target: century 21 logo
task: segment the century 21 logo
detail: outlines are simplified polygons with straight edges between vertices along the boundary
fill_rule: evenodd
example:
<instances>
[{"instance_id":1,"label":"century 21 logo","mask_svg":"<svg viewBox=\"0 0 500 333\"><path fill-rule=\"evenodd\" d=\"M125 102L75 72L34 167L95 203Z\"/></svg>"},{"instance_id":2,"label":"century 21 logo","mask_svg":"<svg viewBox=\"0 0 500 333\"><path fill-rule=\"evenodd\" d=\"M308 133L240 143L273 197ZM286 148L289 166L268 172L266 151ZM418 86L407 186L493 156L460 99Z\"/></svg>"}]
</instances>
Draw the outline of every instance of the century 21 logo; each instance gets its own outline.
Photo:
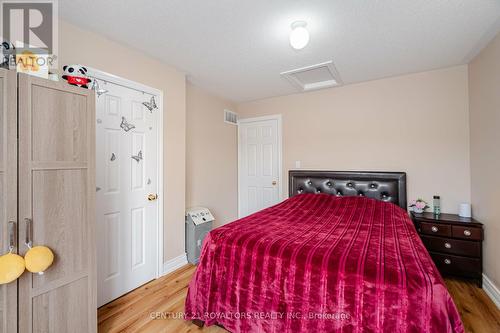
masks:
<instances>
[{"instance_id":1,"label":"century 21 logo","mask_svg":"<svg viewBox=\"0 0 500 333\"><path fill-rule=\"evenodd\" d=\"M35 53L50 54L54 54L54 23L55 19L54 10L57 5L54 1L32 1L28 2L20 1L1 1L2 9L2 36L4 41L8 41L16 45L17 53L24 51L29 51Z\"/></svg>"}]
</instances>

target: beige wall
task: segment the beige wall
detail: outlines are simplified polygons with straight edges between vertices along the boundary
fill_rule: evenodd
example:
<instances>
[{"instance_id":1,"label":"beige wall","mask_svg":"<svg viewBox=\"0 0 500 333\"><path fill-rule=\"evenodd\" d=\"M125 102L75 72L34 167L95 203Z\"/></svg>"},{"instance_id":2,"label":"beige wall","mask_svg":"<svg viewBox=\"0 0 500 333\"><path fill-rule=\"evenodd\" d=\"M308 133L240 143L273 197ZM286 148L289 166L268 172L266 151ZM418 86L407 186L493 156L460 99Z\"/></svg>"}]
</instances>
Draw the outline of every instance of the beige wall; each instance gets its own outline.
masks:
<instances>
[{"instance_id":1,"label":"beige wall","mask_svg":"<svg viewBox=\"0 0 500 333\"><path fill-rule=\"evenodd\" d=\"M500 287L500 262L498 258L500 250L500 156L500 33L469 65L470 124L471 148L471 173L472 189L471 187L473 213L476 218L485 224L485 240L483 245L484 259L484 272L496 285Z\"/></svg>"},{"instance_id":2,"label":"beige wall","mask_svg":"<svg viewBox=\"0 0 500 333\"><path fill-rule=\"evenodd\" d=\"M284 178L297 160L301 160L303 169L407 171L409 199L421 196L430 201L434 193L442 195L443 212L456 212L458 203L470 199L472 173L472 195L474 215L486 224L485 257L485 273L499 285L500 281L500 265L495 265L494 254L499 252L498 243L500 209L495 201L500 195L495 185L499 181L496 172L500 167L496 143L500 141L500 127L498 113L500 107L499 94L493 89L500 86L500 36L470 64L469 71L463 66L385 79L314 92L266 99L237 105L186 83L184 73L146 56L141 52L109 40L98 34L80 29L62 20L60 24L59 64L81 63L162 90L164 94L165 166L165 230L164 249L165 261L184 253L184 211L186 206L208 206L216 216L218 226L237 218L237 128L222 121L224 108L237 110L242 118L273 114L283 114ZM469 154L468 84L470 88L470 159ZM287 181L283 193L287 193Z\"/></svg>"},{"instance_id":3,"label":"beige wall","mask_svg":"<svg viewBox=\"0 0 500 333\"><path fill-rule=\"evenodd\" d=\"M184 73L179 71L145 55L139 51L127 47L105 38L101 35L80 29L62 20L59 27L59 66L66 64L82 64L162 90L164 95L164 182L165 194L163 198L165 215L164 224L164 262L184 253L184 223L185 195L186 107L186 86Z\"/></svg>"},{"instance_id":4,"label":"beige wall","mask_svg":"<svg viewBox=\"0 0 500 333\"><path fill-rule=\"evenodd\" d=\"M444 212L457 212L459 202L470 201L469 139L468 112L467 66L459 66L445 69L385 79L319 91L272 98L240 104L237 108L241 118L275 114L283 114L283 175L286 180L288 170L294 168L296 160L301 160L301 169L406 171L408 175L408 199L422 197L430 202L434 193L442 196L442 208ZM287 181L284 185L287 194Z\"/></svg>"},{"instance_id":5,"label":"beige wall","mask_svg":"<svg viewBox=\"0 0 500 333\"><path fill-rule=\"evenodd\" d=\"M187 128L186 203L187 207L201 206L208 207L216 217L216 227L229 222L237 218L237 127L223 122L224 109L236 110L236 106L232 102L218 97L188 83L187 88Z\"/></svg>"}]
</instances>

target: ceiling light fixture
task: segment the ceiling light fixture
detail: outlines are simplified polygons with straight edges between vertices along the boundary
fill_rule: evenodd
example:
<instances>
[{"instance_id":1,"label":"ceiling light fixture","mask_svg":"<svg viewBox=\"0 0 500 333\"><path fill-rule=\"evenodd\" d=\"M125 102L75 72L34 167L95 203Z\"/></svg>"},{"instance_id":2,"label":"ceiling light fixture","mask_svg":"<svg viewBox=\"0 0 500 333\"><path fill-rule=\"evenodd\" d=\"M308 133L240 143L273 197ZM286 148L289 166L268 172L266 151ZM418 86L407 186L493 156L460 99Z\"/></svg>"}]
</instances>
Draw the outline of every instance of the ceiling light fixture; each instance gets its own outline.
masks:
<instances>
[{"instance_id":1,"label":"ceiling light fixture","mask_svg":"<svg viewBox=\"0 0 500 333\"><path fill-rule=\"evenodd\" d=\"M304 48L309 43L309 39L310 39L308 30L306 29L307 23L303 21L295 21L297 22L293 22L291 26L292 30L289 37L290 44L294 49L299 50Z\"/></svg>"}]
</instances>

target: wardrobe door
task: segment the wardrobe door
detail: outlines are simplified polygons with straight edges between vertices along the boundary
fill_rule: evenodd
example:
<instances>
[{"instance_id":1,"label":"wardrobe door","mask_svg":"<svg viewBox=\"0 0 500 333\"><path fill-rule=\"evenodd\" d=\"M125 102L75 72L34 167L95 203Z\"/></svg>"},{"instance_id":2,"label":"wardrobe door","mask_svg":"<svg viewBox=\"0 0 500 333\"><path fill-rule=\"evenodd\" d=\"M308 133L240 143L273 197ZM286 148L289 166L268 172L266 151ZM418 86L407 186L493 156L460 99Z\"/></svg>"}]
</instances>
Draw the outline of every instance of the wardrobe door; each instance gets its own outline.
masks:
<instances>
[{"instance_id":1,"label":"wardrobe door","mask_svg":"<svg viewBox=\"0 0 500 333\"><path fill-rule=\"evenodd\" d=\"M63 82L55 82L19 74L19 85L19 226L20 242L32 241L33 245L47 245L55 254L55 262L43 275L27 273L19 279L19 332L82 333L97 331L96 296L95 227L95 102L94 91L71 86ZM27 247L20 243L21 253L25 254Z\"/></svg>"},{"instance_id":2,"label":"wardrobe door","mask_svg":"<svg viewBox=\"0 0 500 333\"><path fill-rule=\"evenodd\" d=\"M17 88L15 72L0 68L0 185L0 255L7 253L11 245L13 246L12 251L17 253L17 237L16 233L17 227L16 223L17 217L17 115L16 92ZM17 281L4 285L0 285L0 333L16 332L17 328Z\"/></svg>"}]
</instances>

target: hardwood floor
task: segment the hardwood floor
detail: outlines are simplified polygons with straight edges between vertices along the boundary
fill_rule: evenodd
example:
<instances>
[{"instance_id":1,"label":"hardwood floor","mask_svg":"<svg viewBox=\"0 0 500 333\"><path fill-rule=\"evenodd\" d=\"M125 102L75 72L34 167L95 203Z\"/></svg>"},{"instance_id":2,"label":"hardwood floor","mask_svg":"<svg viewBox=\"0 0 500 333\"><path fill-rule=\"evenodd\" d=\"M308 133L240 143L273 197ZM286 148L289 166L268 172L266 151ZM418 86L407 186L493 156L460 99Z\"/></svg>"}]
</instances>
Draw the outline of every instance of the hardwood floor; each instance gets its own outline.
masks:
<instances>
[{"instance_id":1,"label":"hardwood floor","mask_svg":"<svg viewBox=\"0 0 500 333\"><path fill-rule=\"evenodd\" d=\"M500 332L500 311L483 290L477 287L474 283L451 279L446 279L446 285L460 313L464 325L467 332L473 333Z\"/></svg>"},{"instance_id":2,"label":"hardwood floor","mask_svg":"<svg viewBox=\"0 0 500 333\"><path fill-rule=\"evenodd\" d=\"M100 308L98 314L99 332L145 332L149 333L164 332L174 333L189 332L227 332L221 328L215 326L199 328L190 322L178 317L183 312L187 286L195 269L193 265L187 265L166 276L145 285ZM467 332L476 333L500 332L500 312L484 292L471 283L448 279L446 283L462 317Z\"/></svg>"},{"instance_id":3,"label":"hardwood floor","mask_svg":"<svg viewBox=\"0 0 500 333\"><path fill-rule=\"evenodd\" d=\"M186 321L176 315L183 312L184 308L184 300L186 296L188 284L195 269L194 265L187 265L172 273L145 285L98 309L98 328L99 332L141 332L154 333L166 332L170 333L195 332L227 332L221 328L214 326L207 328L200 329L189 321Z\"/></svg>"}]
</instances>

